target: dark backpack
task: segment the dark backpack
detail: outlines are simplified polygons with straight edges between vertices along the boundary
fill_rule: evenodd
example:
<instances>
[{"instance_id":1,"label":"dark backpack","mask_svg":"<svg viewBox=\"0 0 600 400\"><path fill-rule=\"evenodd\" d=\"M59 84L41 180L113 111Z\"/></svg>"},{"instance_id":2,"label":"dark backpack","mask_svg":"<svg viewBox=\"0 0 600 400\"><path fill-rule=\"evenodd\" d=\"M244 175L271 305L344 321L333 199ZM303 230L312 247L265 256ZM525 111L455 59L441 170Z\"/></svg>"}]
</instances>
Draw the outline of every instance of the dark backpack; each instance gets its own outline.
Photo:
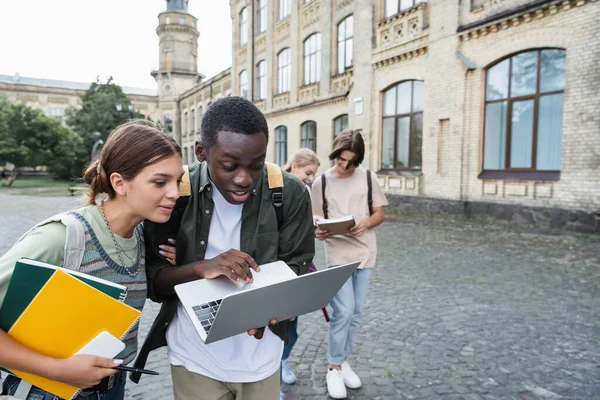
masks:
<instances>
[{"instance_id":1,"label":"dark backpack","mask_svg":"<svg viewBox=\"0 0 600 400\"><path fill-rule=\"evenodd\" d=\"M368 203L369 215L373 215L372 185L372 181L371 174L370 170L367 170L367 176L368 198ZM323 212L323 216L326 220L328 217L328 205L325 194L326 184L326 175L322 174L321 178L322 194L323 201L322 206Z\"/></svg>"}]
</instances>

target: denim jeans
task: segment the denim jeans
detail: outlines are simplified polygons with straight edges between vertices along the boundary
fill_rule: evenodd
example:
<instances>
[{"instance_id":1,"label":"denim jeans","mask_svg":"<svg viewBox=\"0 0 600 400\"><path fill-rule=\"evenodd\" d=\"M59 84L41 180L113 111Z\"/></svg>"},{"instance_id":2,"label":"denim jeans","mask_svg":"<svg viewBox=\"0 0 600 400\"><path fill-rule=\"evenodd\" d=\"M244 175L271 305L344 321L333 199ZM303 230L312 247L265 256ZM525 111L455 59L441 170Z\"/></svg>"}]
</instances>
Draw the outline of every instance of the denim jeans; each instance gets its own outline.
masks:
<instances>
[{"instance_id":1,"label":"denim jeans","mask_svg":"<svg viewBox=\"0 0 600 400\"><path fill-rule=\"evenodd\" d=\"M295 320L289 323L288 328L289 339L288 343L284 345L283 355L282 356L282 360L287 360L298 338L297 326L298 324L298 317L296 317Z\"/></svg>"},{"instance_id":2,"label":"denim jeans","mask_svg":"<svg viewBox=\"0 0 600 400\"><path fill-rule=\"evenodd\" d=\"M118 374L122 374L120 382L116 383L110 390L95 392L86 395L80 394L74 400L124 400L126 376L122 371ZM36 387L32 387L27 397L27 400L60 400L60 398L40 389ZM8 375L4 381L2 394L14 395L21 380L21 379L12 375Z\"/></svg>"},{"instance_id":3,"label":"denim jeans","mask_svg":"<svg viewBox=\"0 0 600 400\"><path fill-rule=\"evenodd\" d=\"M357 269L333 298L330 304L333 310L329 328L328 361L331 365L341 365L347 357L351 355L356 333L360 325L372 272L371 268Z\"/></svg>"}]
</instances>

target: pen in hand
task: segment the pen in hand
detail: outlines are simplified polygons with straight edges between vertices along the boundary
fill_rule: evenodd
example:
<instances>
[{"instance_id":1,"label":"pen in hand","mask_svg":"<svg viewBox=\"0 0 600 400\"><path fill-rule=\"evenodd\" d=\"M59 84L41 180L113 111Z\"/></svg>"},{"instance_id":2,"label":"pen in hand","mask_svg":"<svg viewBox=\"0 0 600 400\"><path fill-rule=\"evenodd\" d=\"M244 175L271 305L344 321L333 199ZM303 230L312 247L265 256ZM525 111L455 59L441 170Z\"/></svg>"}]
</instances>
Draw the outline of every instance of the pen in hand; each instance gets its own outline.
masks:
<instances>
[{"instance_id":1,"label":"pen in hand","mask_svg":"<svg viewBox=\"0 0 600 400\"><path fill-rule=\"evenodd\" d=\"M114 369L124 371L134 372L139 373L153 375L159 375L159 373L155 371L150 370L142 369L120 365L121 366L116 366L112 368Z\"/></svg>"}]
</instances>

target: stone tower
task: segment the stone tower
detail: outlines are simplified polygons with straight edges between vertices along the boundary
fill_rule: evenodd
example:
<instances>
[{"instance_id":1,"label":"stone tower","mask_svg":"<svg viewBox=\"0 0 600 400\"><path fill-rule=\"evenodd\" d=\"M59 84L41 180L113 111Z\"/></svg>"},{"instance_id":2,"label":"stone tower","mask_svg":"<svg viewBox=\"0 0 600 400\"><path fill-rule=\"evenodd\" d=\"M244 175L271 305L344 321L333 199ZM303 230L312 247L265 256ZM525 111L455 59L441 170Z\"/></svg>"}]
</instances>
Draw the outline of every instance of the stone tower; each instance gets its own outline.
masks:
<instances>
[{"instance_id":1,"label":"stone tower","mask_svg":"<svg viewBox=\"0 0 600 400\"><path fill-rule=\"evenodd\" d=\"M188 0L166 0L167 10L158 15L159 23L156 32L159 38L159 68L151 73L157 82L160 107L167 127L171 123L176 124L179 118L176 114L176 103L179 96L200 82L203 76L197 72L197 53L199 32L197 28L197 19L188 12Z\"/></svg>"}]
</instances>

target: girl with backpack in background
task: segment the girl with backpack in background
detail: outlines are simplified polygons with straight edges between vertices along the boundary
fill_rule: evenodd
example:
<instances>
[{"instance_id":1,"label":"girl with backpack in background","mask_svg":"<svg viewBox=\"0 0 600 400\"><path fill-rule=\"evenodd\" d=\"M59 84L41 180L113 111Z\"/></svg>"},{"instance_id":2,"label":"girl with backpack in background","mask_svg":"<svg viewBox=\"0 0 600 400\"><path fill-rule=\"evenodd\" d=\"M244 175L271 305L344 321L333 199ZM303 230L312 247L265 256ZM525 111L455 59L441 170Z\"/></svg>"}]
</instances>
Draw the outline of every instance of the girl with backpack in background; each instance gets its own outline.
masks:
<instances>
[{"instance_id":1,"label":"girl with backpack in background","mask_svg":"<svg viewBox=\"0 0 600 400\"><path fill-rule=\"evenodd\" d=\"M0 259L0 307L3 301L16 261L24 257L75 270L126 286L129 291L125 303L141 311L145 302L147 289L142 221L146 219L157 222L168 222L179 193L179 184L183 174L181 148L171 137L147 123L134 121L121 125L111 134L103 148L99 159L92 162L85 172L84 179L89 186L87 206L62 214L60 218L43 222L27 233ZM114 366L131 363L137 352L137 338L138 324L123 338L127 348L114 360L85 355L78 355L65 359L55 359L36 352L20 344L0 329L0 367L29 373L84 389L75 399L79 400L104 399L124 400L125 372L114 370ZM85 233L85 250L80 265L64 265L67 254L66 231L67 223L80 223ZM14 395L22 379L10 374L3 383L2 394ZM57 397L33 386L27 398L49 400ZM96 203L99 194L107 194L106 199ZM167 248L167 253L173 258L174 250Z\"/></svg>"},{"instance_id":2,"label":"girl with backpack in background","mask_svg":"<svg viewBox=\"0 0 600 400\"><path fill-rule=\"evenodd\" d=\"M289 161L283 168L285 171L295 175L306 187L310 195L310 184L313 180L320 165L320 162L316 153L307 148L302 148L291 155ZM289 324L289 341L284 347L281 364L281 381L287 384L294 384L296 381L296 376L287 363L287 360L297 340L298 336L297 330L298 318L297 318ZM311 269L315 270L314 265L310 265L308 273Z\"/></svg>"}]
</instances>

